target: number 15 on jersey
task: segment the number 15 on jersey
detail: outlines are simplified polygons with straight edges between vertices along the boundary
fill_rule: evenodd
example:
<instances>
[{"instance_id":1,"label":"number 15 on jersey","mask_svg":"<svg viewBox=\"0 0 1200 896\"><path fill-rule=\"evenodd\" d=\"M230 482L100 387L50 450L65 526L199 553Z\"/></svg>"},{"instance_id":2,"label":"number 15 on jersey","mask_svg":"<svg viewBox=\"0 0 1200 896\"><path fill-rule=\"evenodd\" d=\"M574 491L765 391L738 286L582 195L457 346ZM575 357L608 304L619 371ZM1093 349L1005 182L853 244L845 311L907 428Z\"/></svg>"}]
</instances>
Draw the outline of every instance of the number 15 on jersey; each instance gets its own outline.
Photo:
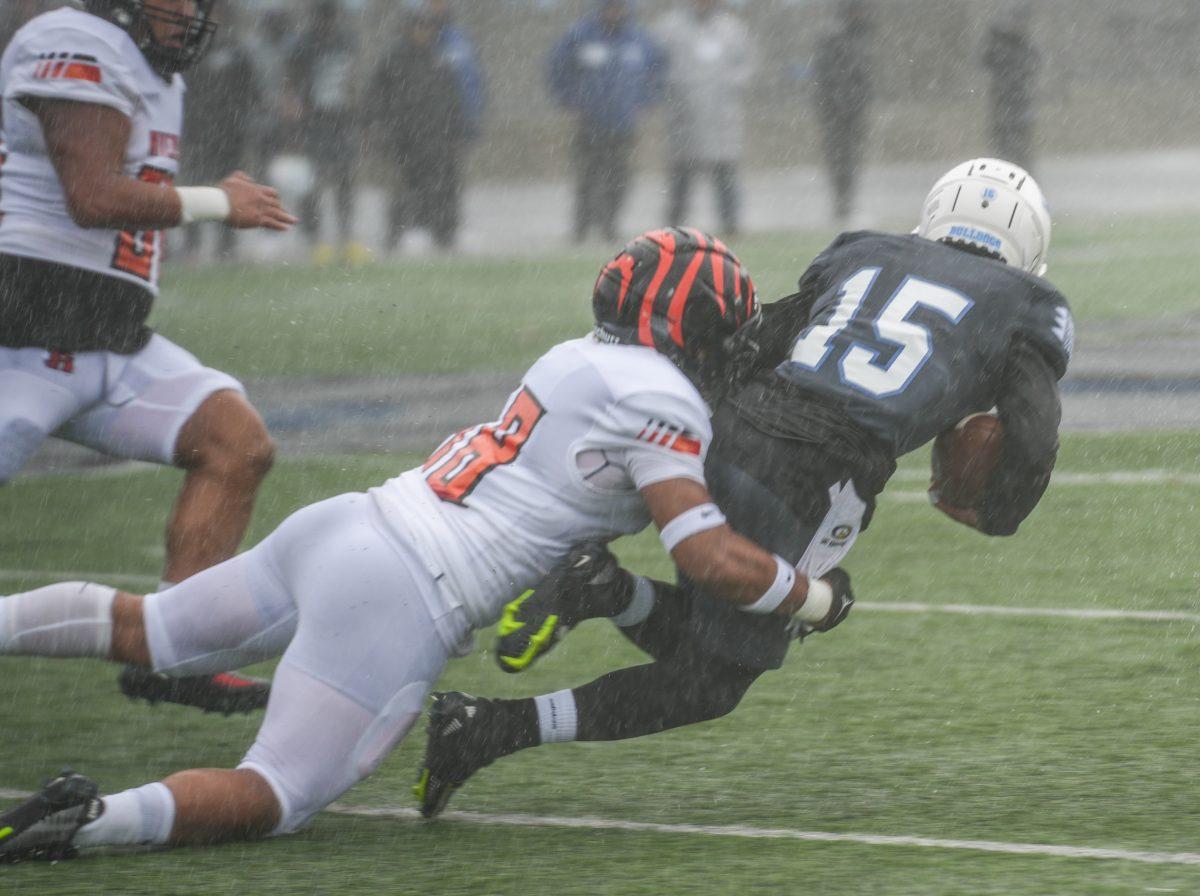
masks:
<instances>
[{"instance_id":1,"label":"number 15 on jersey","mask_svg":"<svg viewBox=\"0 0 1200 896\"><path fill-rule=\"evenodd\" d=\"M904 390L933 353L932 335L928 328L909 319L917 309L926 308L945 317L952 323L958 324L975 303L968 297L947 287L914 277L907 277L873 320L873 332L879 343L900 348L886 364L878 361L883 350L855 341L840 354L839 373L842 381L878 398L896 394ZM838 295L838 302L828 322L811 327L794 346L790 360L815 372L831 358L834 338L857 318L881 271L878 267L862 268L843 283Z\"/></svg>"}]
</instances>

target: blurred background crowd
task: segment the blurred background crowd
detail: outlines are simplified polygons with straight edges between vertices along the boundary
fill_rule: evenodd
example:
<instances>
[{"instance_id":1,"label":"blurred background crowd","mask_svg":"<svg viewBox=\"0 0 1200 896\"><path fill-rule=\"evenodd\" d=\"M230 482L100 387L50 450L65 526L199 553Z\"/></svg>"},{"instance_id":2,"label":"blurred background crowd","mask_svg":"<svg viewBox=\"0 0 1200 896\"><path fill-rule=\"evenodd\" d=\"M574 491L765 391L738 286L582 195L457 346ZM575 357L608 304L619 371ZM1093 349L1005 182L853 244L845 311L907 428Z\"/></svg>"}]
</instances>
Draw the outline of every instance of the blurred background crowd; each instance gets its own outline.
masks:
<instances>
[{"instance_id":1,"label":"blurred background crowd","mask_svg":"<svg viewBox=\"0 0 1200 896\"><path fill-rule=\"evenodd\" d=\"M860 191L863 167L883 161L945 159L993 153L1037 170L1039 155L1106 152L1195 145L1200 137L1194 86L1200 73L1200 2L1185 0L770 0L231 0L223 5L224 26L203 64L188 75L185 182L211 182L232 168L244 168L277 184L302 216L307 250L317 262L357 263L376 255L454 250L464 230L464 184L568 182L573 194L570 209L547 205L565 239L614 238L625 231L621 215L635 177L652 173L662 223L687 223L704 190L721 233L732 236L744 227L744 174L814 164L824 172L820 196L833 226L870 224L871 202ZM234 257L236 235L224 230L188 235L183 253ZM23 20L62 1L4 0L0 39L4 44ZM374 201L371 228L362 226L364 195ZM794 195L777 201L815 201Z\"/></svg>"}]
</instances>

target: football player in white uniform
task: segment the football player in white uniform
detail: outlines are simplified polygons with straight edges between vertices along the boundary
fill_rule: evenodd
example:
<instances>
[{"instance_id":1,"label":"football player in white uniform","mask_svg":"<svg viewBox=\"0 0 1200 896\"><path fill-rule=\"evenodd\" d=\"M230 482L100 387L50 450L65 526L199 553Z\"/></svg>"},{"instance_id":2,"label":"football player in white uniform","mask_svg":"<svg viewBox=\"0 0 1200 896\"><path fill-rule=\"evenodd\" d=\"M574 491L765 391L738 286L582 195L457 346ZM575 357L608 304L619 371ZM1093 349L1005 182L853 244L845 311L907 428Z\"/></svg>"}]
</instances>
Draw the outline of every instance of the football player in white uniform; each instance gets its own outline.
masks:
<instances>
[{"instance_id":1,"label":"football player in white uniform","mask_svg":"<svg viewBox=\"0 0 1200 896\"><path fill-rule=\"evenodd\" d=\"M116 456L178 466L186 475L167 528L164 582L177 582L234 554L247 526L257 489L271 464L273 444L237 380L209 367L144 324L157 293L164 229L199 220L223 221L233 227L287 230L296 220L283 209L274 190L235 172L215 187L171 187L178 168L184 89L180 71L200 58L213 31L212 0L87 0L84 10L65 7L36 17L17 32L0 61L4 132L0 136L0 395L0 484L12 478L49 435L70 440Z\"/></svg>"},{"instance_id":2,"label":"football player in white uniform","mask_svg":"<svg viewBox=\"0 0 1200 896\"><path fill-rule=\"evenodd\" d=\"M465 430L444 441L425 463L370 491L331 498L295 513L259 545L158 595L133 595L91 583L61 584L0 599L0 654L105 657L176 675L209 674L282 654L259 737L236 770L195 770L101 799L90 780L69 772L50 782L33 798L0 816L0 858L57 857L93 845L204 843L293 831L381 763L418 718L425 694L474 629L494 623L506 602L539 581L583 539L606 541L655 523L675 561L687 575L749 614L794 614L812 626L829 627L846 615L849 590L798 574L792 565L733 532L707 494L703 463L712 433L706 399L723 383L742 344L734 334L759 314L752 281L723 244L696 231L667 230L638 237L605 270L598 284L617 278L619 290L596 289L594 335L557 345L532 366L495 421Z\"/></svg>"}]
</instances>

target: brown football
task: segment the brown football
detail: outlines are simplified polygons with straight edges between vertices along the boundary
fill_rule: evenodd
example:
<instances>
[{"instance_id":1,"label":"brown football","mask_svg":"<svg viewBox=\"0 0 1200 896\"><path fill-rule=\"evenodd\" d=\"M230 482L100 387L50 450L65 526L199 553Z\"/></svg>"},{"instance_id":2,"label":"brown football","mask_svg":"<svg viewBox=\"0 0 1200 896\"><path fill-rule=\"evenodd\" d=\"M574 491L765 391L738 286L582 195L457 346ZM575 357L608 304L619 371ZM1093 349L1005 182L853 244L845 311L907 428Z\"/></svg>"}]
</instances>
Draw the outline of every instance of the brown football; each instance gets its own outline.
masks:
<instances>
[{"instance_id":1,"label":"brown football","mask_svg":"<svg viewBox=\"0 0 1200 896\"><path fill-rule=\"evenodd\" d=\"M989 413L973 415L963 420L953 429L941 433L934 442L932 454L932 478L931 491L936 492L944 503L959 508L976 508L999 461L1003 439L1003 425L997 416Z\"/></svg>"}]
</instances>

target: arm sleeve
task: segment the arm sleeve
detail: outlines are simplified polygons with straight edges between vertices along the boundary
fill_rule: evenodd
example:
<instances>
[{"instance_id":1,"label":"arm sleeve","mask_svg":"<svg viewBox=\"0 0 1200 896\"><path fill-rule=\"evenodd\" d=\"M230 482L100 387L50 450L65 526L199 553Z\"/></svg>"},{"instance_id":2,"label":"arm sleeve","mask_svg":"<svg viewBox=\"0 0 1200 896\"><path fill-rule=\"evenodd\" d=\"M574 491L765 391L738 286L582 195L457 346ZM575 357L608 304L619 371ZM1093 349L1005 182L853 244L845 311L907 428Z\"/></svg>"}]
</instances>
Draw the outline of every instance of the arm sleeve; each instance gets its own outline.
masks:
<instances>
[{"instance_id":1,"label":"arm sleeve","mask_svg":"<svg viewBox=\"0 0 1200 896\"><path fill-rule=\"evenodd\" d=\"M5 89L5 97L10 99L33 98L68 101L98 105L114 109L126 117L132 117L138 102L138 92L133 74L115 49L101 38L86 31L68 28L55 28L38 32L25 38L12 50L16 54Z\"/></svg>"},{"instance_id":2,"label":"arm sleeve","mask_svg":"<svg viewBox=\"0 0 1200 896\"><path fill-rule=\"evenodd\" d=\"M637 393L613 405L610 414L610 436L612 447L622 449L626 469L637 489L670 479L684 478L705 484L704 461L712 436L708 413L698 395L692 403L679 396L663 393Z\"/></svg>"},{"instance_id":3,"label":"arm sleeve","mask_svg":"<svg viewBox=\"0 0 1200 896\"><path fill-rule=\"evenodd\" d=\"M1057 455L1061 406L1057 382L1058 374L1042 352L1025 340L1019 340L1013 347L1005 374L1005 381L997 400L997 409L1004 426L1004 438L1000 462L988 485L978 510L981 531L989 535L1011 535L1034 508L1047 488Z\"/></svg>"}]
</instances>

